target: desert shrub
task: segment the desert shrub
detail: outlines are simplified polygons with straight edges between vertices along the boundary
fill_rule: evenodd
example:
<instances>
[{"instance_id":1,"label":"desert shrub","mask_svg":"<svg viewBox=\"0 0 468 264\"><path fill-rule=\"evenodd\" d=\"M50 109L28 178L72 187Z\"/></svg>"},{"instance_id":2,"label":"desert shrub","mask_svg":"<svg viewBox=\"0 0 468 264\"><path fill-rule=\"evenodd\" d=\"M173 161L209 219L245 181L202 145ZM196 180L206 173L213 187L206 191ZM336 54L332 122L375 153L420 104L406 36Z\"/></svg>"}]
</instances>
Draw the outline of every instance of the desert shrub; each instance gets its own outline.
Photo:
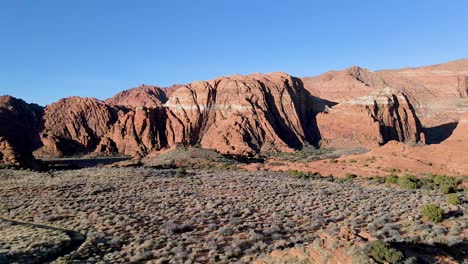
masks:
<instances>
[{"instance_id":1,"label":"desert shrub","mask_svg":"<svg viewBox=\"0 0 468 264\"><path fill-rule=\"evenodd\" d=\"M385 183L385 178L380 176L376 176L372 178L372 182L375 184L381 184Z\"/></svg>"},{"instance_id":2,"label":"desert shrub","mask_svg":"<svg viewBox=\"0 0 468 264\"><path fill-rule=\"evenodd\" d=\"M358 177L357 176L357 175L349 173L346 173L345 178L347 180L351 180Z\"/></svg>"},{"instance_id":3,"label":"desert shrub","mask_svg":"<svg viewBox=\"0 0 468 264\"><path fill-rule=\"evenodd\" d=\"M390 247L389 244L382 241L376 240L378 241L373 241L368 244L367 250L367 254L373 259L379 263L399 263L403 260L404 256L403 253L395 249Z\"/></svg>"},{"instance_id":4,"label":"desert shrub","mask_svg":"<svg viewBox=\"0 0 468 264\"><path fill-rule=\"evenodd\" d=\"M397 183L398 177L396 175L392 174L392 175L387 176L385 180L386 183L389 184L393 184Z\"/></svg>"},{"instance_id":5,"label":"desert shrub","mask_svg":"<svg viewBox=\"0 0 468 264\"><path fill-rule=\"evenodd\" d=\"M305 172L294 170L288 170L287 172L291 177L301 179L315 179L320 177L321 176L317 173Z\"/></svg>"},{"instance_id":6,"label":"desert shrub","mask_svg":"<svg viewBox=\"0 0 468 264\"><path fill-rule=\"evenodd\" d=\"M439 185L446 184L452 187L456 188L456 186L460 184L463 181L459 179L454 177L451 177L443 175L436 175L433 180L435 184Z\"/></svg>"},{"instance_id":7,"label":"desert shrub","mask_svg":"<svg viewBox=\"0 0 468 264\"><path fill-rule=\"evenodd\" d=\"M186 176L187 176L188 173L187 173L186 169L181 167L182 168L178 168L176 172L176 177L182 178Z\"/></svg>"},{"instance_id":8,"label":"desert shrub","mask_svg":"<svg viewBox=\"0 0 468 264\"><path fill-rule=\"evenodd\" d=\"M447 203L451 204L456 205L460 203L460 200L457 194L455 193L449 193L451 194L447 194L446 199Z\"/></svg>"},{"instance_id":9,"label":"desert shrub","mask_svg":"<svg viewBox=\"0 0 468 264\"><path fill-rule=\"evenodd\" d=\"M443 182L445 183L440 184L439 188L440 192L444 194L448 194L454 192L454 188L450 184Z\"/></svg>"},{"instance_id":10,"label":"desert shrub","mask_svg":"<svg viewBox=\"0 0 468 264\"><path fill-rule=\"evenodd\" d=\"M441 221L443 217L443 210L437 206L433 204L429 204L422 207L422 215L427 219L433 222L437 223L441 222Z\"/></svg>"},{"instance_id":11,"label":"desert shrub","mask_svg":"<svg viewBox=\"0 0 468 264\"><path fill-rule=\"evenodd\" d=\"M419 178L419 182L420 184L422 189L428 190L432 190L437 189L438 185L433 182L433 177L427 177L427 176L420 179Z\"/></svg>"},{"instance_id":12,"label":"desert shrub","mask_svg":"<svg viewBox=\"0 0 468 264\"><path fill-rule=\"evenodd\" d=\"M406 176L399 177L397 181L397 183L400 187L410 189L417 189L418 187L418 179L413 175L404 175Z\"/></svg>"}]
</instances>

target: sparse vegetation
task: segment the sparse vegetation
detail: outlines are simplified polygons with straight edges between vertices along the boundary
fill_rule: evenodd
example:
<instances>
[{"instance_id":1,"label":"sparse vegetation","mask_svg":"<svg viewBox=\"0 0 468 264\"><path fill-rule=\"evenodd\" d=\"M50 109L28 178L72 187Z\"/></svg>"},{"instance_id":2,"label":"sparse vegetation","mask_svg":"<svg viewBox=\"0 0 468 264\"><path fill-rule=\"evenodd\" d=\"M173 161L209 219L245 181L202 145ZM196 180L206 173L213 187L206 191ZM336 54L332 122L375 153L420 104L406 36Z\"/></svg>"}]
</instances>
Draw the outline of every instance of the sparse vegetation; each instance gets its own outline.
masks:
<instances>
[{"instance_id":1,"label":"sparse vegetation","mask_svg":"<svg viewBox=\"0 0 468 264\"><path fill-rule=\"evenodd\" d=\"M397 181L397 183L400 187L408 189L414 189L418 188L418 179L413 175L404 175L406 176L399 177Z\"/></svg>"},{"instance_id":2,"label":"sparse vegetation","mask_svg":"<svg viewBox=\"0 0 468 264\"><path fill-rule=\"evenodd\" d=\"M204 170L133 167L129 168L94 168L46 173L17 170L0 170L0 198L4 216L25 221L40 223L76 230L86 235L87 239L79 251L61 259L62 262L140 262L156 260L171 262L207 262L226 263L238 261L250 262L259 255L278 249L310 244L317 240L317 232L326 232L333 236L338 236L341 228L364 231L381 240L404 240L430 243L435 240L453 244L465 239L460 231L466 228L466 215L445 221L452 224L453 228L433 227L420 221L420 207L426 203L445 204L446 197L435 191L415 190L396 189L366 184L364 180L350 173L346 177L340 178L296 171L280 172L243 172L238 170L214 169ZM385 177L377 177L379 182L385 182ZM191 175L180 178L184 171Z\"/></svg>"},{"instance_id":3,"label":"sparse vegetation","mask_svg":"<svg viewBox=\"0 0 468 264\"><path fill-rule=\"evenodd\" d=\"M430 221L437 223L441 222L443 217L443 210L439 207L433 204L427 204L429 205L424 205L421 212L424 217Z\"/></svg>"},{"instance_id":4,"label":"sparse vegetation","mask_svg":"<svg viewBox=\"0 0 468 264\"><path fill-rule=\"evenodd\" d=\"M460 200L458 194L454 193L449 193L451 194L447 194L446 199L447 203L454 205L456 205L460 203Z\"/></svg>"},{"instance_id":5,"label":"sparse vegetation","mask_svg":"<svg viewBox=\"0 0 468 264\"><path fill-rule=\"evenodd\" d=\"M179 167L176 171L176 176L180 178L182 178L186 176L187 176L188 173L187 172L185 168L181 167L180 169Z\"/></svg>"},{"instance_id":6,"label":"sparse vegetation","mask_svg":"<svg viewBox=\"0 0 468 264\"><path fill-rule=\"evenodd\" d=\"M392 174L393 175L390 175L385 178L385 182L388 184L396 184L398 180L398 177L397 176Z\"/></svg>"},{"instance_id":7,"label":"sparse vegetation","mask_svg":"<svg viewBox=\"0 0 468 264\"><path fill-rule=\"evenodd\" d=\"M373 241L368 244L367 252L368 254L371 258L379 263L388 263L393 264L400 263L404 258L404 257L403 253L395 249L390 247L387 243L377 240L378 241Z\"/></svg>"}]
</instances>

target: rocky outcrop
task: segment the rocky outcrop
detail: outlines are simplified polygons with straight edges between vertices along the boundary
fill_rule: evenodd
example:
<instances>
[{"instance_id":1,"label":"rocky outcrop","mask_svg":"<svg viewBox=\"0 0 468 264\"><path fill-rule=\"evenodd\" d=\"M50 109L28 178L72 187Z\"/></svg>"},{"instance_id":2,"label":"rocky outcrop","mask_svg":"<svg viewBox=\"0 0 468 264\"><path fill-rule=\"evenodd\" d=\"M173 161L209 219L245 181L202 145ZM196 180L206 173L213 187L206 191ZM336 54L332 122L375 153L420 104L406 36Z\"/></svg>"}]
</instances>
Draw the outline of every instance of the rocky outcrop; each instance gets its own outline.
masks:
<instances>
[{"instance_id":1,"label":"rocky outcrop","mask_svg":"<svg viewBox=\"0 0 468 264\"><path fill-rule=\"evenodd\" d=\"M390 80L401 87L400 91L404 92L410 99L416 110L423 126L427 128L435 127L452 122L458 122L462 113L468 111L468 104L466 80L466 76L468 76L468 59L464 59L446 63L414 68L406 68L394 70L387 70L375 72L380 76L386 80Z\"/></svg>"},{"instance_id":2,"label":"rocky outcrop","mask_svg":"<svg viewBox=\"0 0 468 264\"><path fill-rule=\"evenodd\" d=\"M144 85L124 91L117 94L113 97L105 100L105 103L112 105L118 105L130 107L132 108L141 106L146 107L158 107L165 103L168 99L165 89L155 86Z\"/></svg>"},{"instance_id":3,"label":"rocky outcrop","mask_svg":"<svg viewBox=\"0 0 468 264\"><path fill-rule=\"evenodd\" d=\"M161 107L152 108L142 107L138 107L134 110L130 111L120 118L112 127L109 131L102 139L94 152L108 155L118 153L134 156L142 157L152 152L164 148L168 148L175 145L173 131L166 129L171 128L171 124L166 124L167 120L167 113L165 108Z\"/></svg>"},{"instance_id":4,"label":"rocky outcrop","mask_svg":"<svg viewBox=\"0 0 468 264\"><path fill-rule=\"evenodd\" d=\"M0 165L12 165L21 166L25 164L24 159L21 154L15 146L13 145L3 137L0 137Z\"/></svg>"},{"instance_id":5,"label":"rocky outcrop","mask_svg":"<svg viewBox=\"0 0 468 264\"><path fill-rule=\"evenodd\" d=\"M0 136L15 146L16 149L21 152L31 152L41 146L41 142L38 135L42 126L41 121L43 112L43 108L34 104L28 104L22 100L9 96L0 96Z\"/></svg>"},{"instance_id":6,"label":"rocky outcrop","mask_svg":"<svg viewBox=\"0 0 468 264\"><path fill-rule=\"evenodd\" d=\"M118 119L119 113L122 115L123 111L112 107L96 99L91 98L69 97L47 106L45 109L44 120L44 128L40 134L41 140L44 146L34 153L40 157L51 156L63 156L87 153L94 150L104 135L108 132L111 127Z\"/></svg>"},{"instance_id":7,"label":"rocky outcrop","mask_svg":"<svg viewBox=\"0 0 468 264\"><path fill-rule=\"evenodd\" d=\"M253 155L262 151L290 151L296 148L300 148L306 141L310 141L313 137L312 105L309 94L303 88L300 80L283 73L274 73L269 75L257 74L246 76L238 75L220 78L205 82L197 82L177 88L163 107L149 108L141 107L128 113L115 124L98 147L98 152L115 148L121 153L131 155L143 156L153 151L173 147L177 144L192 145L198 145L204 148L214 149L222 153L244 155Z\"/></svg>"},{"instance_id":8,"label":"rocky outcrop","mask_svg":"<svg viewBox=\"0 0 468 264\"><path fill-rule=\"evenodd\" d=\"M312 106L309 95L303 88L300 80L283 73L257 74L246 76L238 75L216 79L208 82L196 82L177 89L165 105L169 111L168 116L173 122L175 141L217 150L222 153L246 155L251 155L264 151L289 151L295 148L300 148L306 141L310 141L313 136L311 132L312 122L309 120Z\"/></svg>"},{"instance_id":9,"label":"rocky outcrop","mask_svg":"<svg viewBox=\"0 0 468 264\"><path fill-rule=\"evenodd\" d=\"M317 124L322 140L322 145L327 146L341 147L347 145L360 145L369 148L377 147L391 140L394 140L409 143L415 143L421 141L421 126L412 106L404 94L394 91L389 88L379 90L375 91L370 95L362 97L339 104L318 115L317 118Z\"/></svg>"},{"instance_id":10,"label":"rocky outcrop","mask_svg":"<svg viewBox=\"0 0 468 264\"><path fill-rule=\"evenodd\" d=\"M28 104L22 100L9 96L0 96L0 164L20 166L31 167L36 167L37 164L32 155L32 151L40 147L42 145L38 135L41 128L41 119L43 111L42 107L34 104Z\"/></svg>"}]
</instances>

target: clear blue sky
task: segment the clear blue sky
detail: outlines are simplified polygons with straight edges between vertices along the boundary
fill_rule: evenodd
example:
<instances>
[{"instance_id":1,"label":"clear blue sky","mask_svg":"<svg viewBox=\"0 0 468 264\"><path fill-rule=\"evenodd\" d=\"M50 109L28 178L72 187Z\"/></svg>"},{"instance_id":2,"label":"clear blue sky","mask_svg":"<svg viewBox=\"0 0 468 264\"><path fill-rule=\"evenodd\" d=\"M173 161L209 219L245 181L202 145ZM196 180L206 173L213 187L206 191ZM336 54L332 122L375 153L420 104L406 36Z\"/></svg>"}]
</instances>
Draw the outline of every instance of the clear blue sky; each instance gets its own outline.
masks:
<instances>
[{"instance_id":1,"label":"clear blue sky","mask_svg":"<svg viewBox=\"0 0 468 264\"><path fill-rule=\"evenodd\" d=\"M331 69L340 69L355 65L375 69L394 68L432 64L468 57L468 0L436 1L430 0L418 1L383 0L361 1L319 1L193 0L182 1L176 0L131 1L109 0L0 0L0 94L8 94L44 105L72 95L107 98L118 92L144 83L165 86L238 73L284 71L296 76L313 76Z\"/></svg>"}]
</instances>

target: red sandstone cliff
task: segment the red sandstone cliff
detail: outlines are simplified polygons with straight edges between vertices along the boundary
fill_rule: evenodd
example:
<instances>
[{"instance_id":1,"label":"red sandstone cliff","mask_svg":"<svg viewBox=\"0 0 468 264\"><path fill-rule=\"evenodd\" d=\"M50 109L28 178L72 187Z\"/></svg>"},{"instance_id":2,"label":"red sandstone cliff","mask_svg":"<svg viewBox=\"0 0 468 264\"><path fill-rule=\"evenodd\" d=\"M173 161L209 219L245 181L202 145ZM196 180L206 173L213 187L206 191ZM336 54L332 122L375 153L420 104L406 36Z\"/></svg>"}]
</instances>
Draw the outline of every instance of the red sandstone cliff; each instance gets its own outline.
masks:
<instances>
[{"instance_id":1,"label":"red sandstone cliff","mask_svg":"<svg viewBox=\"0 0 468 264\"><path fill-rule=\"evenodd\" d=\"M101 139L109 130L112 125L116 122L119 116L119 110L108 105L96 99L91 98L69 97L47 106L45 109L44 120L44 128L40 134L41 139L44 146L34 153L39 156L59 156L81 154L89 152L94 150Z\"/></svg>"},{"instance_id":2,"label":"red sandstone cliff","mask_svg":"<svg viewBox=\"0 0 468 264\"><path fill-rule=\"evenodd\" d=\"M10 111L8 107L0 108L0 135L10 148L24 153L32 151L43 145L35 154L41 156L79 155L94 151L99 154L125 154L133 156L144 156L163 149L172 148L177 144L194 145L214 149L222 153L245 155L253 155L263 151L290 151L301 148L305 143L317 143L321 139L323 145L341 147L347 144L359 145L372 148L391 140L414 143L421 140L421 127L418 118L422 117L425 135L431 135L432 131L446 130L443 125L439 130L430 126L453 122L454 126L464 112L468 111L467 85L468 59L444 64L418 68L374 72L357 67L331 72L315 77L298 79L283 73L237 75L165 88L145 85L122 92L104 102L96 99L73 97L63 99L46 107L45 113L23 102L24 106L14 103L11 97L4 97L0 103L28 110ZM16 138L31 138L31 140L20 140ZM19 115L14 113L29 113Z\"/></svg>"},{"instance_id":3,"label":"red sandstone cliff","mask_svg":"<svg viewBox=\"0 0 468 264\"><path fill-rule=\"evenodd\" d=\"M321 136L323 146L332 146L336 147L354 145L360 145L369 148L376 147L392 140L408 143L415 143L421 141L421 127L412 107L405 95L387 88L386 89L376 90L372 94L347 101L330 108L325 113L320 113L317 117L317 123Z\"/></svg>"},{"instance_id":4,"label":"red sandstone cliff","mask_svg":"<svg viewBox=\"0 0 468 264\"><path fill-rule=\"evenodd\" d=\"M143 156L153 151L173 147L177 144L198 145L202 147L214 149L222 153L245 155L252 155L263 150L286 151L301 147L305 141L313 137L311 131L312 121L307 119L312 107L309 94L303 89L300 80L283 73L275 73L267 75L257 74L246 76L238 75L220 78L205 82L195 82L191 84L178 87L172 94L168 101L162 107L150 108L139 107L128 113L115 124L98 147L97 151L117 150L118 152L130 155Z\"/></svg>"}]
</instances>

